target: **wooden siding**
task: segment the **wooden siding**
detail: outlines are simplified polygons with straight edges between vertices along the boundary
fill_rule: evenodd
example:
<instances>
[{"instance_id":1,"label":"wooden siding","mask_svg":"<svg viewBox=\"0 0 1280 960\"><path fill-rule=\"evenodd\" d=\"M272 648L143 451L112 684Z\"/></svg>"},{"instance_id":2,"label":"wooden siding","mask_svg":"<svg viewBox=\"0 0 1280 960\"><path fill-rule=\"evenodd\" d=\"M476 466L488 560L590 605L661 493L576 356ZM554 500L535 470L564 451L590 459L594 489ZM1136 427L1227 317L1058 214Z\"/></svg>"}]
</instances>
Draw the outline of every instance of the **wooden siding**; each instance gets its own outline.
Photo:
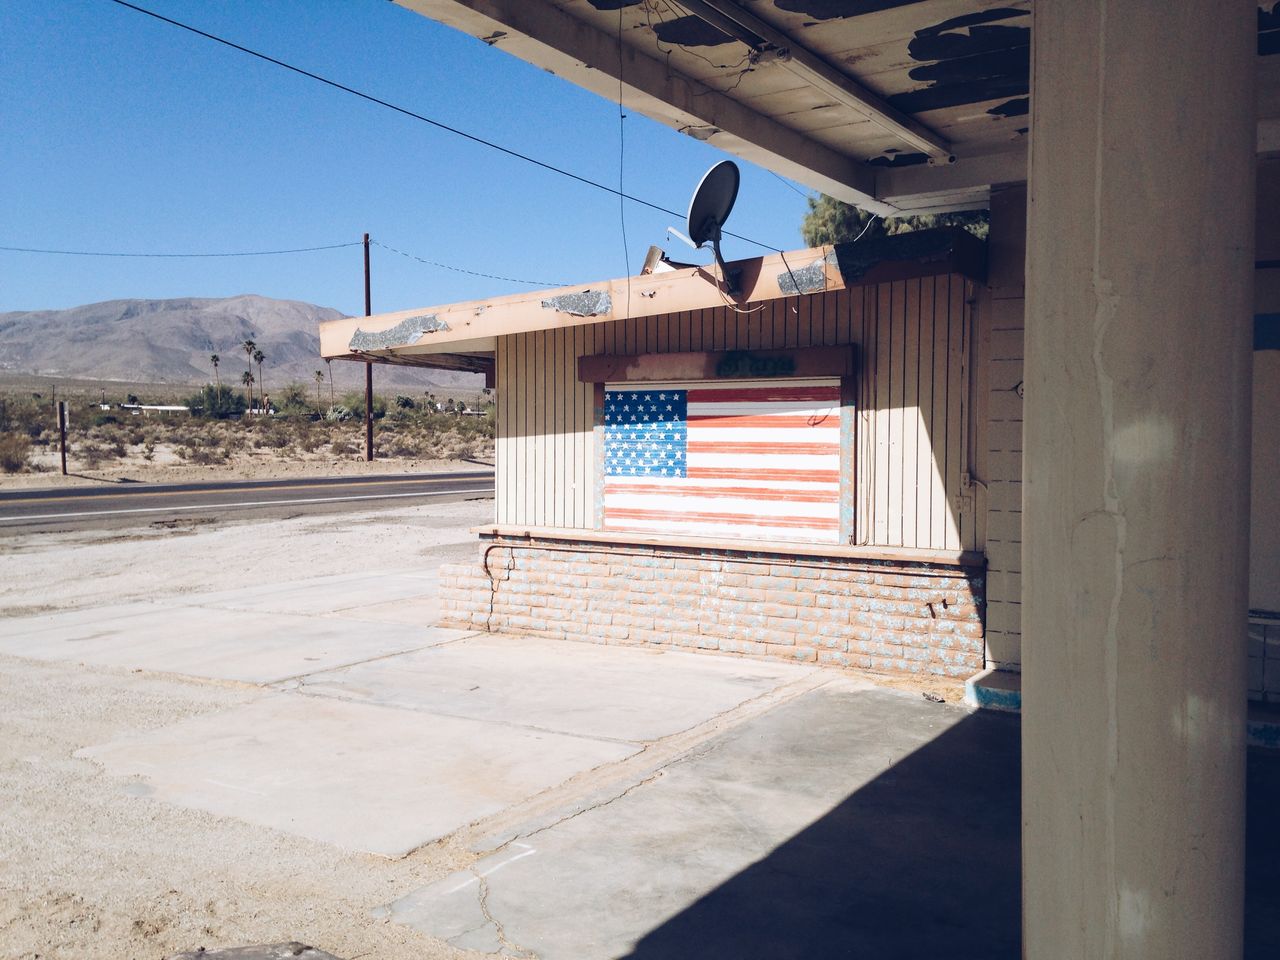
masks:
<instances>
[{"instance_id":1,"label":"wooden siding","mask_svg":"<svg viewBox=\"0 0 1280 960\"><path fill-rule=\"evenodd\" d=\"M938 275L768 302L741 313L723 307L501 337L496 350L498 414L496 522L502 525L593 529L597 464L594 387L576 382L575 359L581 355L785 348L855 344L858 348L855 544L947 550L979 550L971 487L967 487L970 418L969 361L971 346L971 283L959 275Z\"/></svg>"}]
</instances>

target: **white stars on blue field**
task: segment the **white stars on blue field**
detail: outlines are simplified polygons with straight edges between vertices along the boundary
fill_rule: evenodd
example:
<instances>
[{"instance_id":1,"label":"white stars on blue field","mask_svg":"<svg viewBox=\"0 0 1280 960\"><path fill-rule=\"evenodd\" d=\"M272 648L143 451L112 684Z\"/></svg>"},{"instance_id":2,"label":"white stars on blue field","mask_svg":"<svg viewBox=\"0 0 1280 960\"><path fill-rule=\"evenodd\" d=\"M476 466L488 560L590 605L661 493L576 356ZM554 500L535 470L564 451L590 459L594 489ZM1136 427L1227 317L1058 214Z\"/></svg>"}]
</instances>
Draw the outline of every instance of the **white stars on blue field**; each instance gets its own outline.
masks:
<instances>
[{"instance_id":1,"label":"white stars on blue field","mask_svg":"<svg viewBox=\"0 0 1280 960\"><path fill-rule=\"evenodd\" d=\"M683 390L631 390L625 391L605 391L605 476L648 478L687 476L687 392Z\"/></svg>"}]
</instances>

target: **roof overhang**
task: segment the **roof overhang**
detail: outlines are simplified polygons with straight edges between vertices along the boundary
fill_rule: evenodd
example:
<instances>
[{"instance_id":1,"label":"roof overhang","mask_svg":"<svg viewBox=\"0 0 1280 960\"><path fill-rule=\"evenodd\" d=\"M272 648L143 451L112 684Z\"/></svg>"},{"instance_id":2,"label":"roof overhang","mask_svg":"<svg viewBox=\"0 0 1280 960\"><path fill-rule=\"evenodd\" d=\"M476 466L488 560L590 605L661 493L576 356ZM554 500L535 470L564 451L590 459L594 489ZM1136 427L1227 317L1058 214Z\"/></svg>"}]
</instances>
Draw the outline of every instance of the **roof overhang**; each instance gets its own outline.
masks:
<instances>
[{"instance_id":1,"label":"roof overhang","mask_svg":"<svg viewBox=\"0 0 1280 960\"><path fill-rule=\"evenodd\" d=\"M987 205L992 189L1026 181L1032 0L645 0L395 0L398 4L458 29L613 101L621 94L626 107L821 192L882 215L970 209ZM1280 2L1259 0L1259 152L1280 151Z\"/></svg>"},{"instance_id":2,"label":"roof overhang","mask_svg":"<svg viewBox=\"0 0 1280 960\"><path fill-rule=\"evenodd\" d=\"M362 317L353 317L320 323L321 355L327 360L346 359L487 372L499 337L694 310L746 307L788 297L837 292L854 286L954 271L978 280L985 277L985 244L962 230L929 230L728 262L729 273L736 275L737 292L732 294L716 266L700 266L547 290Z\"/></svg>"}]
</instances>

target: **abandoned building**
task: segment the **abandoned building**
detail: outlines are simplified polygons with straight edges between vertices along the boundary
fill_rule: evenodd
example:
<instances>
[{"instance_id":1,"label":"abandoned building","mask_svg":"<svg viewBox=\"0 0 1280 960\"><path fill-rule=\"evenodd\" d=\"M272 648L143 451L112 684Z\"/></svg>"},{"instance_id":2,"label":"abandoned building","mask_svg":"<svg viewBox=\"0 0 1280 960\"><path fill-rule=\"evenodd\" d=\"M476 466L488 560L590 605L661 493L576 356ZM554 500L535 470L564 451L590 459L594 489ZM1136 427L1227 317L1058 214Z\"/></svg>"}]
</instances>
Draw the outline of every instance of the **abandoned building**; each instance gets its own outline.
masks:
<instances>
[{"instance_id":1,"label":"abandoned building","mask_svg":"<svg viewBox=\"0 0 1280 960\"><path fill-rule=\"evenodd\" d=\"M739 262L741 289L734 297L712 267L325 324L323 355L488 371L499 392L496 511L473 567L455 570L446 594L453 619L496 629L635 643L685 643L720 651L964 676L994 668L984 689L1023 715L1023 956L1233 957L1242 953L1246 708L1280 700L1280 189L1280 9L1274 0L1153 4L1092 0L680 1L686 17L651 23L641 0L399 0L408 7L613 100L809 187L885 216L989 207L990 237L979 252L963 236L871 249L809 250ZM747 68L702 56L699 47L740 51Z\"/></svg>"}]
</instances>

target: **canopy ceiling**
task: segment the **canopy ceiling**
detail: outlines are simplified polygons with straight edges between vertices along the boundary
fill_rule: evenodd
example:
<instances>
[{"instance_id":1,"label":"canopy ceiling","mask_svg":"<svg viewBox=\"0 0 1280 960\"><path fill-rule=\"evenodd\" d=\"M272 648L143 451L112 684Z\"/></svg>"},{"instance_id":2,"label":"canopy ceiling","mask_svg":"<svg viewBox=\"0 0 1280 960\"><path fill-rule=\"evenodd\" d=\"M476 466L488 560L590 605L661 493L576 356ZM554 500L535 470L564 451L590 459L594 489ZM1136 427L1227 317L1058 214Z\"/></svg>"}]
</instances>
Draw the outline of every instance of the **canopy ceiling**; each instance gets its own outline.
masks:
<instances>
[{"instance_id":1,"label":"canopy ceiling","mask_svg":"<svg viewBox=\"0 0 1280 960\"><path fill-rule=\"evenodd\" d=\"M401 5L461 30L610 99L617 99L620 75L627 107L820 191L880 213L963 209L985 205L992 187L1024 180L1030 103L1031 0L395 0ZM1265 0L1259 5L1260 151L1280 151L1280 0Z\"/></svg>"}]
</instances>

